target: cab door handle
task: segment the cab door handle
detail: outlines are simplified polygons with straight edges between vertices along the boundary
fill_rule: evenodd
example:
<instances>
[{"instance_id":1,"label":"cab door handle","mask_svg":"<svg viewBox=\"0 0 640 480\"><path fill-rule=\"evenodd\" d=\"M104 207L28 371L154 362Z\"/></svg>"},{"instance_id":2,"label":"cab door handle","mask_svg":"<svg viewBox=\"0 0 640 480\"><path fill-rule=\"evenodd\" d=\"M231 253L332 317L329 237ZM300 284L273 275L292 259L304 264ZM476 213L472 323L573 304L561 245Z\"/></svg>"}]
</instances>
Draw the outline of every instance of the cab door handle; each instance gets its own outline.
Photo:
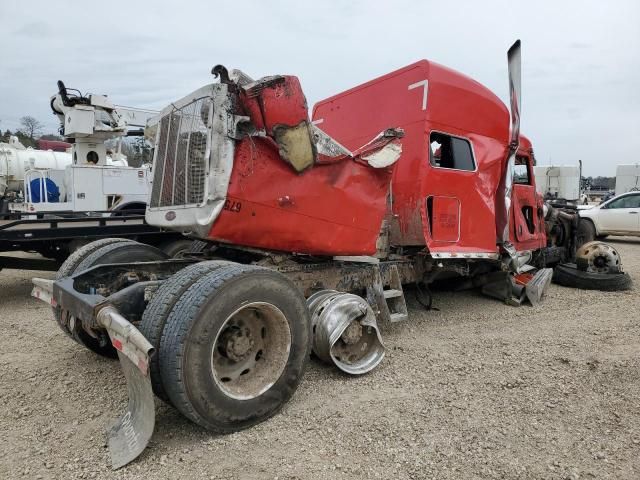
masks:
<instances>
[{"instance_id":1,"label":"cab door handle","mask_svg":"<svg viewBox=\"0 0 640 480\"><path fill-rule=\"evenodd\" d=\"M638 214L638 212L636 211L633 211L629 212L629 214Z\"/></svg>"}]
</instances>

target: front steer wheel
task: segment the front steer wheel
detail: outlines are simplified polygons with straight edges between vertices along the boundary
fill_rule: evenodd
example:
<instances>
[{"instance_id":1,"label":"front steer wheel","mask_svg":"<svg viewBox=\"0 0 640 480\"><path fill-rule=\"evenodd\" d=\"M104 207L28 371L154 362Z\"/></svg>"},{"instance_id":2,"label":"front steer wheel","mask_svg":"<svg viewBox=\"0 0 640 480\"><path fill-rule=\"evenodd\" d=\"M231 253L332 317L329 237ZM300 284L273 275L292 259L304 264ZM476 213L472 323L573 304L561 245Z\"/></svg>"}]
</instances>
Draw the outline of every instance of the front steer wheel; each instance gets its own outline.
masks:
<instances>
[{"instance_id":1,"label":"front steer wheel","mask_svg":"<svg viewBox=\"0 0 640 480\"><path fill-rule=\"evenodd\" d=\"M613 291L630 290L632 283L631 279L627 273L594 273L583 271L578 269L575 264L562 264L554 267L553 280L554 283L564 286L589 290Z\"/></svg>"},{"instance_id":2,"label":"front steer wheel","mask_svg":"<svg viewBox=\"0 0 640 480\"><path fill-rule=\"evenodd\" d=\"M250 265L228 264L214 270L198 279L185 291L172 309L165 325L160 344L160 371L164 388L174 406L190 420L212 431L228 433L252 426L274 415L292 396L301 380L310 352L310 319L304 296L292 282L278 272Z\"/></svg>"}]
</instances>

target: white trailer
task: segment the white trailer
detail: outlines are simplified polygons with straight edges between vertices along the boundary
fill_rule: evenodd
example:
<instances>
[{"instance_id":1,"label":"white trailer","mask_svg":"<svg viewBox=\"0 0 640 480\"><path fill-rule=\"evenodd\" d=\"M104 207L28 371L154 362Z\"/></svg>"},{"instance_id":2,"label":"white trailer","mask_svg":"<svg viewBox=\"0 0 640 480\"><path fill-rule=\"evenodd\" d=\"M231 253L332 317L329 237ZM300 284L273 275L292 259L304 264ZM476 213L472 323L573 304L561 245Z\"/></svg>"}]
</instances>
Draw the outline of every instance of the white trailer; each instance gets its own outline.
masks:
<instances>
[{"instance_id":1,"label":"white trailer","mask_svg":"<svg viewBox=\"0 0 640 480\"><path fill-rule=\"evenodd\" d=\"M640 163L630 164L618 165L616 169L615 195L619 195L631 191L640 191Z\"/></svg>"},{"instance_id":2,"label":"white trailer","mask_svg":"<svg viewBox=\"0 0 640 480\"><path fill-rule=\"evenodd\" d=\"M572 201L577 201L580 197L580 168L577 166L534 166L534 172L537 189L539 193L546 197L550 197Z\"/></svg>"}]
</instances>

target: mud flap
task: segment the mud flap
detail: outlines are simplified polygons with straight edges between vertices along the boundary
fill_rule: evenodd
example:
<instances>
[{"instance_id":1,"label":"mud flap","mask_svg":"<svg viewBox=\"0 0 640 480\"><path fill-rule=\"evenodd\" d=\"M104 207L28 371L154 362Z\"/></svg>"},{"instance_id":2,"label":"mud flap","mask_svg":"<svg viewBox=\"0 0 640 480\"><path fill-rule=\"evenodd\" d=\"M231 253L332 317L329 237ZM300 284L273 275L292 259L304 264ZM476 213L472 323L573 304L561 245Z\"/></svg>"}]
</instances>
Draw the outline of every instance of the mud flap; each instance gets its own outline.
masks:
<instances>
[{"instance_id":1,"label":"mud flap","mask_svg":"<svg viewBox=\"0 0 640 480\"><path fill-rule=\"evenodd\" d=\"M111 306L106 306L97 315L98 323L106 328L113 345L117 350L122 369L126 378L129 398L127 410L111 428L108 434L108 444L111 456L112 468L117 469L131 462L143 452L152 436L155 424L155 406L149 371L149 357L153 351L153 347L140 332Z\"/></svg>"}]
</instances>

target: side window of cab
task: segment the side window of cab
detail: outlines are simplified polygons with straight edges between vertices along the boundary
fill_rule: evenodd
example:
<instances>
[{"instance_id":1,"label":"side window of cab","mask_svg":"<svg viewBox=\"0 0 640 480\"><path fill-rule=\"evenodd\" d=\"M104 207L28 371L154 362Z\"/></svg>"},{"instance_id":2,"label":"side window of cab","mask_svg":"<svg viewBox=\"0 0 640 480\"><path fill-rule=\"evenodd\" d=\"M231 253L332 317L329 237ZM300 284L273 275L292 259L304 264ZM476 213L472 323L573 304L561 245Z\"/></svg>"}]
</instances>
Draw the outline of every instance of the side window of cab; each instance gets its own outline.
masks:
<instances>
[{"instance_id":1,"label":"side window of cab","mask_svg":"<svg viewBox=\"0 0 640 480\"><path fill-rule=\"evenodd\" d=\"M430 135L430 163L433 167L458 170L474 171L476 167L472 148L469 140L439 132L432 132Z\"/></svg>"},{"instance_id":2,"label":"side window of cab","mask_svg":"<svg viewBox=\"0 0 640 480\"><path fill-rule=\"evenodd\" d=\"M518 155L515 160L513 180L513 184L527 185L531 185L531 178L529 170L528 159L527 157Z\"/></svg>"}]
</instances>

